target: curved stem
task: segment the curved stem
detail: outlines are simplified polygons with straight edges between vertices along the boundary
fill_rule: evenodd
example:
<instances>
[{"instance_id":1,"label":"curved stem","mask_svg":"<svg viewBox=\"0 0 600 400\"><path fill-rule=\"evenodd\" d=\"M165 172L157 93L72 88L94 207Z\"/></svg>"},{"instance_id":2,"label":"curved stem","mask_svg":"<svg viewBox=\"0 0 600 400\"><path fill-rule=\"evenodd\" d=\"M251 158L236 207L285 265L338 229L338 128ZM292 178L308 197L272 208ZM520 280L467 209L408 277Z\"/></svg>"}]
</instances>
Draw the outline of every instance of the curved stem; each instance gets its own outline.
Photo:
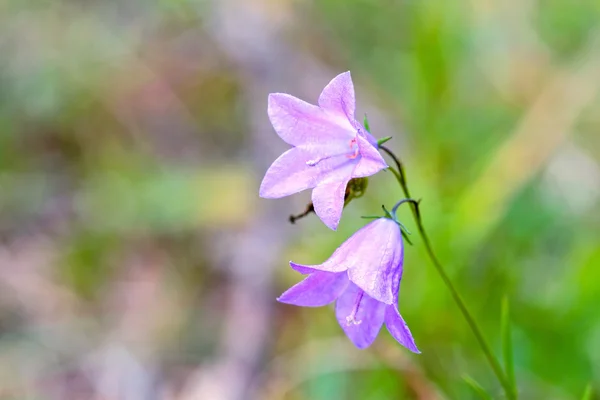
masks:
<instances>
[{"instance_id":1,"label":"curved stem","mask_svg":"<svg viewBox=\"0 0 600 400\"><path fill-rule=\"evenodd\" d=\"M395 215L399 206L407 202L413 203L414 204L419 202L417 201L409 198L405 198L405 199L398 201L394 206L391 211L391 215Z\"/></svg>"},{"instance_id":2,"label":"curved stem","mask_svg":"<svg viewBox=\"0 0 600 400\"><path fill-rule=\"evenodd\" d=\"M468 310L465 303L456 289L442 265L435 254L422 222L418 202L411 202L413 216L420 235L423 241L428 255L459 308L476 338L492 369L503 388L508 399L516 400L517 396L504 374L500 364L492 352L474 318ZM403 167L400 161L391 150L384 146L378 147L389 155L394 161L397 167L397 170L391 167L389 168L394 174L406 197L410 199L410 192L406 180Z\"/></svg>"}]
</instances>

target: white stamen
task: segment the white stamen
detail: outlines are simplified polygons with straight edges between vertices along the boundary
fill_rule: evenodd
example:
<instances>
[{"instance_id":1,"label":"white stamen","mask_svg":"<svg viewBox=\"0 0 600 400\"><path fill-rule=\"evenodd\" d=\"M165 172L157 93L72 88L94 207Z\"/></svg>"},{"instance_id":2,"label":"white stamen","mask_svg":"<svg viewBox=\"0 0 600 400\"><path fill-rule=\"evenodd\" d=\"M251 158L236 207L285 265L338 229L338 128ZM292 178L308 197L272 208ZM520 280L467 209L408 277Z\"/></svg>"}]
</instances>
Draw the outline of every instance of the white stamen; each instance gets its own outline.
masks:
<instances>
[{"instance_id":1,"label":"white stamen","mask_svg":"<svg viewBox=\"0 0 600 400\"><path fill-rule=\"evenodd\" d=\"M345 156L350 159L355 159L359 154L359 149L357 145L356 139L351 139L349 146L352 153L345 152L343 153L327 156L311 160L306 161L306 165L311 166L315 166L322 161L332 158L341 156Z\"/></svg>"},{"instance_id":2,"label":"white stamen","mask_svg":"<svg viewBox=\"0 0 600 400\"><path fill-rule=\"evenodd\" d=\"M355 320L353 315L351 315L346 317L347 324L348 326L353 325L358 325L362 323L362 320Z\"/></svg>"},{"instance_id":3,"label":"white stamen","mask_svg":"<svg viewBox=\"0 0 600 400\"><path fill-rule=\"evenodd\" d=\"M354 307L350 315L346 317L347 324L348 326L353 325L358 325L362 323L362 320L357 320L356 317L359 310L360 305L364 292L361 290L357 295L355 302Z\"/></svg>"},{"instance_id":4,"label":"white stamen","mask_svg":"<svg viewBox=\"0 0 600 400\"><path fill-rule=\"evenodd\" d=\"M311 166L316 166L319 162L323 160L325 158L320 158L322 159L318 159L306 161L306 165Z\"/></svg>"},{"instance_id":5,"label":"white stamen","mask_svg":"<svg viewBox=\"0 0 600 400\"><path fill-rule=\"evenodd\" d=\"M323 157L307 161L306 160L306 165L311 166L315 166L322 161L332 158L344 155L347 153L341 153L343 154L339 154L328 156Z\"/></svg>"}]
</instances>

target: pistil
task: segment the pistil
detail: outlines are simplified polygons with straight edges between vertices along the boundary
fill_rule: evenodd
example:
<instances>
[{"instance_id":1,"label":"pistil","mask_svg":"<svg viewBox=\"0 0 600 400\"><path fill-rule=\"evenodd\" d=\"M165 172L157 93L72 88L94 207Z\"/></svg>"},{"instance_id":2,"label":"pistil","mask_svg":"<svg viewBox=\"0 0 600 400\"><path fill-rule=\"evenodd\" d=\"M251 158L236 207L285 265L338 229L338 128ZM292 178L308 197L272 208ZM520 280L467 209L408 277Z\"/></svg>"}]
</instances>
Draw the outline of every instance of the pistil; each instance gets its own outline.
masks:
<instances>
[{"instance_id":1,"label":"pistil","mask_svg":"<svg viewBox=\"0 0 600 400\"><path fill-rule=\"evenodd\" d=\"M356 297L354 306L352 311L350 315L346 317L347 324L348 326L353 325L358 325L362 323L362 320L357 320L356 317L359 310L360 306L364 293L361 289L357 295Z\"/></svg>"}]
</instances>

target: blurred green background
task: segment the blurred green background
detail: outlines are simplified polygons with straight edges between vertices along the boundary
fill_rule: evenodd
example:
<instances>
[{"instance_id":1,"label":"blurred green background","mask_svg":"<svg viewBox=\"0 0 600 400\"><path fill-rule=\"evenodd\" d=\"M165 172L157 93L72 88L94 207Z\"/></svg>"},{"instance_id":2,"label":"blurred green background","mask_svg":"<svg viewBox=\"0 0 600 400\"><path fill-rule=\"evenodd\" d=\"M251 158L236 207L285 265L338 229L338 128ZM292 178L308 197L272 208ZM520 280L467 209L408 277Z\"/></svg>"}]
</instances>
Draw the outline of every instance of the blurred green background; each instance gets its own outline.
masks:
<instances>
[{"instance_id":1,"label":"blurred green background","mask_svg":"<svg viewBox=\"0 0 600 400\"><path fill-rule=\"evenodd\" d=\"M468 374L497 399L503 394L466 324L428 259L416 234L407 252L399 306L423 354L415 356L398 345L384 329L370 349L356 350L336 323L332 308L304 309L275 303L275 297L302 277L289 269L286 262L319 263L366 221L358 218L394 204L402 196L391 174L381 173L371 179L367 196L348 205L337 233L328 230L313 216L290 226L286 216L304 210L310 193L279 200L258 199L258 186L267 167L287 147L274 132L265 113L268 92L287 92L314 103L323 86L338 73L351 69L357 92L358 114L367 113L375 137L395 136L389 145L402 156L413 195L418 198L434 247L498 355L501 351L500 306L503 295L510 299L516 373L521 399L580 399L587 383L600 390L600 5L599 1L435 0L119 0L2 0L0 4L0 399L478 399L462 378ZM406 209L406 226L416 230Z\"/></svg>"}]
</instances>

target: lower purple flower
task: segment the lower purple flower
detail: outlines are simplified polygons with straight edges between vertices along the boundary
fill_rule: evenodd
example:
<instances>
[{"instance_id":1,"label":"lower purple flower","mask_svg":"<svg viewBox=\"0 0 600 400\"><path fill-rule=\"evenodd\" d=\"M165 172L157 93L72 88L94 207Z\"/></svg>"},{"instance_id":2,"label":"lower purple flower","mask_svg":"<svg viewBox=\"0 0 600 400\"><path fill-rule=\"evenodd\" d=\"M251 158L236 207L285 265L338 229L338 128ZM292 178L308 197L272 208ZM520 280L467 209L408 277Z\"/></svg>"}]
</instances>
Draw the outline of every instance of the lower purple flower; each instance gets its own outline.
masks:
<instances>
[{"instance_id":1,"label":"lower purple flower","mask_svg":"<svg viewBox=\"0 0 600 400\"><path fill-rule=\"evenodd\" d=\"M372 344L384 323L390 333L399 343L415 353L420 353L408 328L398 310L398 292L403 269L403 249L402 236L399 225L393 220L386 218L379 218L360 229L337 249L329 259L320 265L306 266L290 262L291 267L301 273L308 275L305 279L285 292L278 298L280 302L299 306L316 307L327 305L337 300L336 307L336 317L344 332L358 348L366 348Z\"/></svg>"}]
</instances>

